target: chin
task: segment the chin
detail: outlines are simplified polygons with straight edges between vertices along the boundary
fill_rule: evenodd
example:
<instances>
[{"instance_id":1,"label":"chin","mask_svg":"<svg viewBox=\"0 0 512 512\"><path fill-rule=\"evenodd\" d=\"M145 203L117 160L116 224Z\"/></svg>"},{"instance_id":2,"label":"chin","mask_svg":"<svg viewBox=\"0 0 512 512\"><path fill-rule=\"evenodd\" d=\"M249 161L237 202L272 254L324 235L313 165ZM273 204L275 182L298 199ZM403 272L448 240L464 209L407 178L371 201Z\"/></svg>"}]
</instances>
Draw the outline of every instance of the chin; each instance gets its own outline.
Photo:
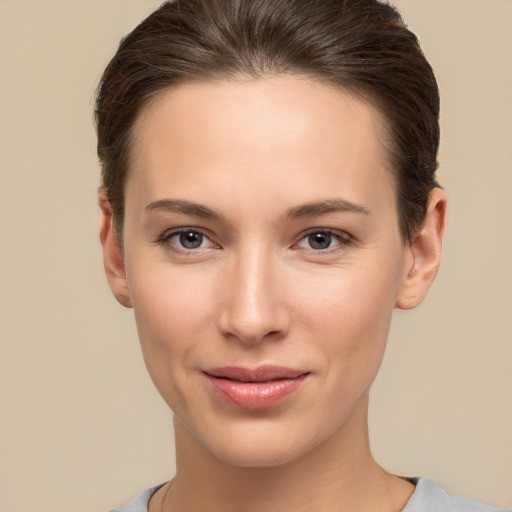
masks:
<instances>
[{"instance_id":1,"label":"chin","mask_svg":"<svg viewBox=\"0 0 512 512\"><path fill-rule=\"evenodd\" d=\"M312 450L316 444L314 438L303 436L309 429L290 429L290 425L287 421L278 426L275 422L270 421L257 425L251 425L244 422L238 425L231 425L216 435L212 432L205 438L198 440L213 456L225 463L233 466L249 468L268 468L282 466L299 459Z\"/></svg>"},{"instance_id":2,"label":"chin","mask_svg":"<svg viewBox=\"0 0 512 512\"><path fill-rule=\"evenodd\" d=\"M251 445L251 447L247 446L236 447L232 446L223 450L212 450L212 452L218 459L227 464L238 467L245 468L271 468L285 465L294 461L302 455L301 451L292 448L284 449L282 447L262 446Z\"/></svg>"}]
</instances>

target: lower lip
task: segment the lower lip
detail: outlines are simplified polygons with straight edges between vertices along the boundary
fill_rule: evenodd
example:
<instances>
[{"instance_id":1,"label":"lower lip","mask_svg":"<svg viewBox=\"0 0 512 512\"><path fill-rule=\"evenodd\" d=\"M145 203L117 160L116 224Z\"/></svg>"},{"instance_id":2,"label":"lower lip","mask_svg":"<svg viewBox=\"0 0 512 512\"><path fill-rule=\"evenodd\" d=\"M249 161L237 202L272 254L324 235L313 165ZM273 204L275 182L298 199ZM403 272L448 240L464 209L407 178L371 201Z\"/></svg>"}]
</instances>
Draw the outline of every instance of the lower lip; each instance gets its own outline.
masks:
<instances>
[{"instance_id":1,"label":"lower lip","mask_svg":"<svg viewBox=\"0 0 512 512\"><path fill-rule=\"evenodd\" d=\"M280 379L263 382L244 382L215 377L205 374L213 386L217 394L223 401L240 408L256 410L269 408L278 404L301 387L301 386L309 374L305 374L294 378L284 379Z\"/></svg>"}]
</instances>

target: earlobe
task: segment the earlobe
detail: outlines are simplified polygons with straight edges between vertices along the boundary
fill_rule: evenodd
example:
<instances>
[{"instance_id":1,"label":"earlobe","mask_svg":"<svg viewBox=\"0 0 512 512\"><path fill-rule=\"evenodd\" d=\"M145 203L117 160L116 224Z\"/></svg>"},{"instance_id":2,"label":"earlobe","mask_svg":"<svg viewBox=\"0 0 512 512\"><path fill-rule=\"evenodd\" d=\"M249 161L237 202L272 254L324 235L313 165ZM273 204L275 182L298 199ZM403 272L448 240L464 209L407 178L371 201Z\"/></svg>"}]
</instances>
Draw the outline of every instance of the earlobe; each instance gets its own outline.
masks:
<instances>
[{"instance_id":1,"label":"earlobe","mask_svg":"<svg viewBox=\"0 0 512 512\"><path fill-rule=\"evenodd\" d=\"M445 192L441 188L436 188L431 191L426 214L423 222L414 237L409 243L406 250L404 269L401 285L397 296L396 307L400 309L412 309L418 306L425 298L437 274L440 265L442 242L445 229L447 200Z\"/></svg>"},{"instance_id":2,"label":"earlobe","mask_svg":"<svg viewBox=\"0 0 512 512\"><path fill-rule=\"evenodd\" d=\"M104 267L108 282L113 293L118 302L125 307L129 308L133 307L127 283L123 252L121 248L113 225L112 208L105 189L101 187L98 193L98 202L101 212L100 239L103 251L103 257Z\"/></svg>"}]
</instances>

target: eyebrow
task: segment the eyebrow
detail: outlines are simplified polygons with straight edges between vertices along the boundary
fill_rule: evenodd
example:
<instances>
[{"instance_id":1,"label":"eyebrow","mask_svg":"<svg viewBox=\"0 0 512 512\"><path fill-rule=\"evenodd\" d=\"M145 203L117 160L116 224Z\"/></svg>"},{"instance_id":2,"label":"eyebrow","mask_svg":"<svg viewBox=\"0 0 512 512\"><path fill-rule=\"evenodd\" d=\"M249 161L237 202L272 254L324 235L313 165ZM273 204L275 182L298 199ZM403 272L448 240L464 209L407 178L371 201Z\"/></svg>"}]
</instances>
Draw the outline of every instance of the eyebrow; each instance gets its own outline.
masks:
<instances>
[{"instance_id":1,"label":"eyebrow","mask_svg":"<svg viewBox=\"0 0 512 512\"><path fill-rule=\"evenodd\" d=\"M290 209L285 214L286 218L296 219L304 217L310 217L339 212L350 212L369 215L369 210L363 205L338 198L331 198L319 201L307 203ZM220 213L203 205L185 200L162 199L150 203L145 208L146 211L156 211L160 210L167 211L211 219L221 220L223 217Z\"/></svg>"},{"instance_id":2,"label":"eyebrow","mask_svg":"<svg viewBox=\"0 0 512 512\"><path fill-rule=\"evenodd\" d=\"M161 210L191 215L203 218L218 219L222 218L221 214L205 206L192 202L181 200L162 199L150 203L145 208L146 211L150 211Z\"/></svg>"},{"instance_id":3,"label":"eyebrow","mask_svg":"<svg viewBox=\"0 0 512 512\"><path fill-rule=\"evenodd\" d=\"M287 212L286 217L295 219L303 217L309 217L322 215L330 213L341 212L352 212L367 215L371 214L368 208L363 205L338 198L331 198L321 201L308 203L292 208Z\"/></svg>"}]
</instances>

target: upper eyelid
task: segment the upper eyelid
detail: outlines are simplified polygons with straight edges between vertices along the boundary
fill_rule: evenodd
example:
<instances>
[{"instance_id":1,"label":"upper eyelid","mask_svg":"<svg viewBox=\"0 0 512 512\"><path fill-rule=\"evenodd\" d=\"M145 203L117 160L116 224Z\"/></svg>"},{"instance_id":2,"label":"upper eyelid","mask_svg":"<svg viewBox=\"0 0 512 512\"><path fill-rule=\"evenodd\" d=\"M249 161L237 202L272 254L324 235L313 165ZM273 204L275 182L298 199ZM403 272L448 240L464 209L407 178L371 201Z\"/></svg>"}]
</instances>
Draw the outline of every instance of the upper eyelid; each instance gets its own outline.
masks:
<instances>
[{"instance_id":1,"label":"upper eyelid","mask_svg":"<svg viewBox=\"0 0 512 512\"><path fill-rule=\"evenodd\" d=\"M353 241L354 237L349 233L347 231L334 229L330 228L313 228L305 231L301 233L297 236L297 240L299 241L312 234L319 233L324 233L332 235L341 239L345 239L348 241Z\"/></svg>"},{"instance_id":2,"label":"upper eyelid","mask_svg":"<svg viewBox=\"0 0 512 512\"><path fill-rule=\"evenodd\" d=\"M160 235L159 239L168 239L178 234L189 232L193 232L198 233L204 236L210 240L212 239L212 235L208 231L201 228L192 227L184 226L185 227L170 228L166 230Z\"/></svg>"},{"instance_id":3,"label":"upper eyelid","mask_svg":"<svg viewBox=\"0 0 512 512\"><path fill-rule=\"evenodd\" d=\"M356 244L356 240L352 235L345 231L326 228L314 228L304 232L298 236L296 240L291 246L296 250L301 250L314 255L329 255L341 250L342 251L347 249L348 247ZM331 235L339 241L335 246L324 249L316 249L304 247L300 247L299 244L309 236L316 233L323 233Z\"/></svg>"},{"instance_id":4,"label":"upper eyelid","mask_svg":"<svg viewBox=\"0 0 512 512\"><path fill-rule=\"evenodd\" d=\"M186 227L171 228L164 231L157 239L155 243L158 245L163 245L167 244L171 245L171 239L176 236L183 233L190 232L194 232L200 234L204 237L208 239L211 244L218 247L220 245L214 241L211 236L207 231L200 228L192 227ZM176 250L190 252L200 250L205 248L188 249L177 246Z\"/></svg>"}]
</instances>

